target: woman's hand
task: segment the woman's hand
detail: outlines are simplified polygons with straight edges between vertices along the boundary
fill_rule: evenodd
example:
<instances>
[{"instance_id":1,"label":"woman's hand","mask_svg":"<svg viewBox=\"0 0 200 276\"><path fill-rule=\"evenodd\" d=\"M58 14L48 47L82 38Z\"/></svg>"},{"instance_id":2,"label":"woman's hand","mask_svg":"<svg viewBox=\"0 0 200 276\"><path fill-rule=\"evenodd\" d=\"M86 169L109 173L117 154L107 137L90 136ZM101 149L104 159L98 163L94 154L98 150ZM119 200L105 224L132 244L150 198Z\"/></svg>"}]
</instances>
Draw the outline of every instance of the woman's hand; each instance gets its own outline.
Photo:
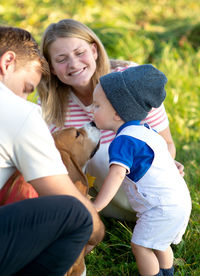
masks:
<instances>
[{"instance_id":1,"label":"woman's hand","mask_svg":"<svg viewBox=\"0 0 200 276\"><path fill-rule=\"evenodd\" d=\"M177 161L175 159L174 161L176 166L179 171L179 172L183 178L184 176L185 173L184 172L184 165L183 165Z\"/></svg>"}]
</instances>

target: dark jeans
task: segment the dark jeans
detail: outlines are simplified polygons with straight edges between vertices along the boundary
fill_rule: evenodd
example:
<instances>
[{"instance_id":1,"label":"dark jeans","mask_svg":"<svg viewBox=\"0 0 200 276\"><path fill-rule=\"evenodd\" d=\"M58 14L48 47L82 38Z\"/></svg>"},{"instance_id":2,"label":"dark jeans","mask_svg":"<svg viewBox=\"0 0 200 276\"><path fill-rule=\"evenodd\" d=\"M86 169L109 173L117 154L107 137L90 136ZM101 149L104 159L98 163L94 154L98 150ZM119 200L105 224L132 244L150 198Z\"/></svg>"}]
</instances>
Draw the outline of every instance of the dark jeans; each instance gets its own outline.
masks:
<instances>
[{"instance_id":1,"label":"dark jeans","mask_svg":"<svg viewBox=\"0 0 200 276\"><path fill-rule=\"evenodd\" d=\"M62 276L73 264L91 235L92 229L92 218L88 211L83 204L73 197L69 196L48 196L24 200L16 203L10 204L0 207L0 276L18 275L29 276Z\"/></svg>"}]
</instances>

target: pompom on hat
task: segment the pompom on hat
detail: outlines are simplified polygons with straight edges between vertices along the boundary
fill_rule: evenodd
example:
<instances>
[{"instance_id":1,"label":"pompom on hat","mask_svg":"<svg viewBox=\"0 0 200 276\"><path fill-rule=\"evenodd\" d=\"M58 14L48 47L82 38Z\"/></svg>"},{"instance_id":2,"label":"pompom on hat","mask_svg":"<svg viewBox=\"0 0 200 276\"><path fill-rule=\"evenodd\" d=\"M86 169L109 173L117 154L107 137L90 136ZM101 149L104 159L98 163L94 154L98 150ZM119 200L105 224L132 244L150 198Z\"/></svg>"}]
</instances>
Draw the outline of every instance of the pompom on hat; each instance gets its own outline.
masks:
<instances>
[{"instance_id":1,"label":"pompom on hat","mask_svg":"<svg viewBox=\"0 0 200 276\"><path fill-rule=\"evenodd\" d=\"M134 67L130 67L123 71L116 72L110 73L104 76L100 77L100 83L108 99L111 104L123 121L141 120L145 119L148 113L153 107L155 108L159 107L164 100L166 96L166 92L164 88L167 81L166 76L160 71L150 64L147 64Z\"/></svg>"}]
</instances>

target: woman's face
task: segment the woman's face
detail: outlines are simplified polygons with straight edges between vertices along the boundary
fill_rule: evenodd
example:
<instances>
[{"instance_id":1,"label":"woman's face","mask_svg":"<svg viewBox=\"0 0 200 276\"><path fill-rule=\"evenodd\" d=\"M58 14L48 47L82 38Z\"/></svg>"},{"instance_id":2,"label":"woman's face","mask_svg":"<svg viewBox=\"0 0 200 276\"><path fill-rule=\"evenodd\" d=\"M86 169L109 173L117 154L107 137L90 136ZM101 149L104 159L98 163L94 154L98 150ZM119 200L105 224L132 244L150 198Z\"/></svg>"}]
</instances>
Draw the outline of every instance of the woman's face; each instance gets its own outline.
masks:
<instances>
[{"instance_id":1,"label":"woman's face","mask_svg":"<svg viewBox=\"0 0 200 276\"><path fill-rule=\"evenodd\" d=\"M51 69L52 73L56 75L62 82L71 86L75 89L78 90L86 88L91 84L91 79L96 69L96 61L98 56L97 52L96 43L89 44L84 40L77 38L59 38L50 45L49 52L50 57L51 61Z\"/></svg>"}]
</instances>

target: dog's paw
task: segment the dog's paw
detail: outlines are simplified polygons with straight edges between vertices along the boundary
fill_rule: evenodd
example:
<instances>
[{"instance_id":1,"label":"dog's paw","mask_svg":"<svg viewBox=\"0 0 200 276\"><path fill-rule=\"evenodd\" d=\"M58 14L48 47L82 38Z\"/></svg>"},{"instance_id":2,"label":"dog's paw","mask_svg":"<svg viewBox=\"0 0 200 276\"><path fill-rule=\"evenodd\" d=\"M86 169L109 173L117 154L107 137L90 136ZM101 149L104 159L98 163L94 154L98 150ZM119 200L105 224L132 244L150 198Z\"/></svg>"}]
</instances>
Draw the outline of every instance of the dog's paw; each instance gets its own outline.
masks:
<instances>
[{"instance_id":1,"label":"dog's paw","mask_svg":"<svg viewBox=\"0 0 200 276\"><path fill-rule=\"evenodd\" d=\"M81 275L82 276L86 276L86 265L83 272Z\"/></svg>"}]
</instances>

